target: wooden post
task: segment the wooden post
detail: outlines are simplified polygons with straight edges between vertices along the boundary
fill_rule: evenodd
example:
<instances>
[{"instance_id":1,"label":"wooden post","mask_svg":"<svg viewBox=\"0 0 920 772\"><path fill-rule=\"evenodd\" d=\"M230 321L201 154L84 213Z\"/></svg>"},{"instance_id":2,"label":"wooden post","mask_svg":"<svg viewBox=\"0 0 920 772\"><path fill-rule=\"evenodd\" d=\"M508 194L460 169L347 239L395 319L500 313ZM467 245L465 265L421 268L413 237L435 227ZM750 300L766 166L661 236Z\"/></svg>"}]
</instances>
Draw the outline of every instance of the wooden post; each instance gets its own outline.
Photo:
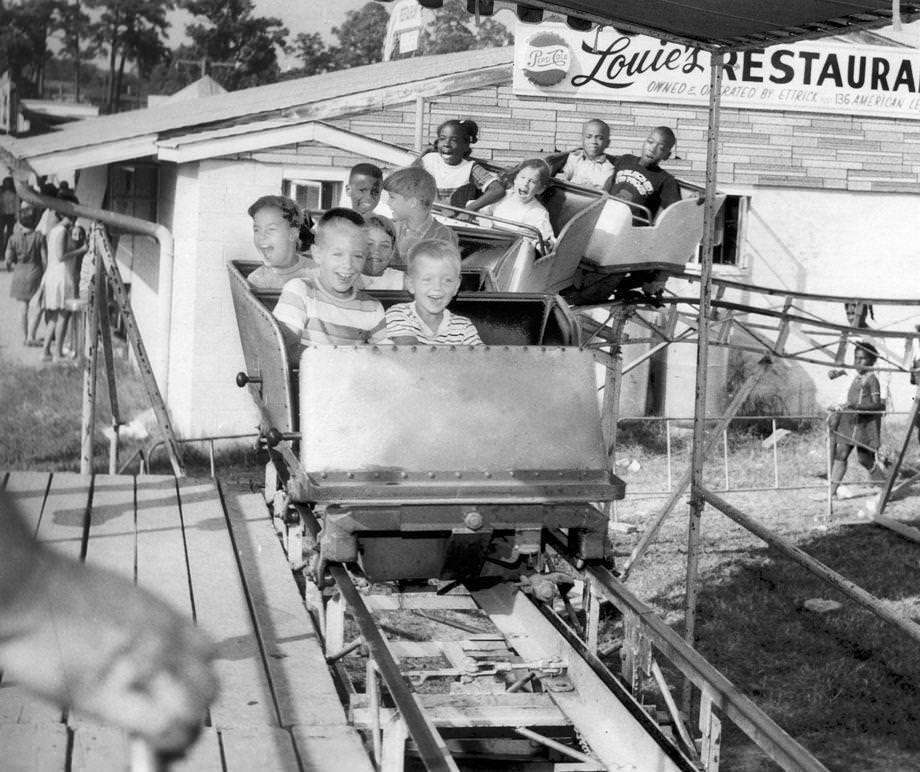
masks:
<instances>
[{"instance_id":1,"label":"wooden post","mask_svg":"<svg viewBox=\"0 0 920 772\"><path fill-rule=\"evenodd\" d=\"M920 386L919 386L908 418L908 422L903 440L896 460L889 471L889 475L884 486L877 499L877 503L875 507L875 514L881 515L890 497L909 444L911 436L914 431L920 407Z\"/></svg>"},{"instance_id":2,"label":"wooden post","mask_svg":"<svg viewBox=\"0 0 920 772\"><path fill-rule=\"evenodd\" d=\"M91 240L91 253L95 261L95 276L89 287L89 296L85 317L85 353L83 373L83 387L80 472L85 476L93 473L93 444L94 438L98 328L97 329L99 295L98 288L104 280L102 260Z\"/></svg>"},{"instance_id":3,"label":"wooden post","mask_svg":"<svg viewBox=\"0 0 920 772\"><path fill-rule=\"evenodd\" d=\"M731 519L791 559L803 566L811 573L835 589L841 592L880 618L904 632L916 642L920 644L920 625L890 609L879 599L809 555L787 539L771 531L759 522L751 518L710 491L700 488L700 497Z\"/></svg>"},{"instance_id":4,"label":"wooden post","mask_svg":"<svg viewBox=\"0 0 920 772\"><path fill-rule=\"evenodd\" d=\"M722 51L714 51L711 55L709 118L703 239L701 253L700 300L698 318L698 345L696 365L696 387L690 481L690 512L688 533L684 638L690 646L695 646L695 622L698 593L698 569L701 520L703 502L699 492L702 487L706 445L707 381L710 316L711 308L711 284L716 211L717 153L719 129L719 110L723 63ZM683 705L685 712L690 713L692 698L692 681L685 679L683 693Z\"/></svg>"},{"instance_id":5,"label":"wooden post","mask_svg":"<svg viewBox=\"0 0 920 772\"><path fill-rule=\"evenodd\" d=\"M415 128L414 137L415 151L421 155L423 148L425 144L424 139L424 119L425 99L420 93L416 98Z\"/></svg>"}]
</instances>

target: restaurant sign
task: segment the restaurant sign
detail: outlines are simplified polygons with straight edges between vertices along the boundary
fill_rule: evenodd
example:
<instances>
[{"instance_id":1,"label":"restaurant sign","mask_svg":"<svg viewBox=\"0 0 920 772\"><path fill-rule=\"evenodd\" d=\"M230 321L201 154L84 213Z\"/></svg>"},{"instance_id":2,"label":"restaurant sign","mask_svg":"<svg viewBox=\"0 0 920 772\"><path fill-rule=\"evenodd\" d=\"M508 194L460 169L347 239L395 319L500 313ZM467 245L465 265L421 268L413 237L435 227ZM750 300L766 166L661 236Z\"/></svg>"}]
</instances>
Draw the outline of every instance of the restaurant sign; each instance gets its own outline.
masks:
<instances>
[{"instance_id":1,"label":"restaurant sign","mask_svg":"<svg viewBox=\"0 0 920 772\"><path fill-rule=\"evenodd\" d=\"M805 42L779 45L765 49L726 53L722 81L722 105L732 107L920 119L920 53L917 49ZM599 32L577 32L562 24L546 23L537 28L519 24L516 31L513 88L516 95L700 105L708 103L710 55L703 50L639 35L624 35L609 27Z\"/></svg>"}]
</instances>

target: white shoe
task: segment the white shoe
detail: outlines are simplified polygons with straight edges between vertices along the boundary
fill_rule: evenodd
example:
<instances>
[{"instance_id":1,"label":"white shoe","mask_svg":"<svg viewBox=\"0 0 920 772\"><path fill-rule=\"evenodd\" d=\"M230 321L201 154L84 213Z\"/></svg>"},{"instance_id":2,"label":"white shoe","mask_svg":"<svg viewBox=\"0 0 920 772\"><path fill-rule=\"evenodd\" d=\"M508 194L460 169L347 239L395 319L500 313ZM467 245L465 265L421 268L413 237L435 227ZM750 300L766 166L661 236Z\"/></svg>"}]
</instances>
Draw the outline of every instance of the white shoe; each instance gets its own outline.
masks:
<instances>
[{"instance_id":1,"label":"white shoe","mask_svg":"<svg viewBox=\"0 0 920 772\"><path fill-rule=\"evenodd\" d=\"M852 489L842 484L838 486L835 497L839 499L847 499L852 498L856 495Z\"/></svg>"}]
</instances>

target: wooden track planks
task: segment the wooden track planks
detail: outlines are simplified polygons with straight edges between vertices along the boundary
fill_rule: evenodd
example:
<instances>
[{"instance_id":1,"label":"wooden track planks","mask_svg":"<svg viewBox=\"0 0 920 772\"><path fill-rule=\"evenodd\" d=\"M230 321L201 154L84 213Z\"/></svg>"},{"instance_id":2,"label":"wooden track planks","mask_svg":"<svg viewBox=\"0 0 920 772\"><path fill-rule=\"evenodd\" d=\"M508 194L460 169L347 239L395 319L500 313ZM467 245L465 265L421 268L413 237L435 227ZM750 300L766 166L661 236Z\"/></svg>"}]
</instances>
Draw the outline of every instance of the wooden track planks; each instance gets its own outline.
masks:
<instances>
[{"instance_id":1,"label":"wooden track planks","mask_svg":"<svg viewBox=\"0 0 920 772\"><path fill-rule=\"evenodd\" d=\"M10 472L5 487L19 503L21 511L37 534L37 538L75 559L79 559L83 541L85 516L90 488L88 479L70 474L55 474L28 472ZM62 709L33 696L13 682L3 681L0 685L0 721L22 724L29 723L54 725L62 720Z\"/></svg>"},{"instance_id":2,"label":"wooden track planks","mask_svg":"<svg viewBox=\"0 0 920 772\"><path fill-rule=\"evenodd\" d=\"M39 541L75 560L81 559L84 536L88 513L91 478L71 473L53 473L36 535Z\"/></svg>"},{"instance_id":3,"label":"wooden track planks","mask_svg":"<svg viewBox=\"0 0 920 772\"><path fill-rule=\"evenodd\" d=\"M220 743L217 731L211 727L205 727L196 741L183 758L172 762L169 768L169 772L223 772L224 768L221 758L221 752Z\"/></svg>"},{"instance_id":4,"label":"wooden track planks","mask_svg":"<svg viewBox=\"0 0 920 772\"><path fill-rule=\"evenodd\" d=\"M126 761L129 757L129 744L127 735L123 730L112 727L96 725L81 722L75 729L70 759L70 771L75 772L123 772L127 765Z\"/></svg>"},{"instance_id":5,"label":"wooden track planks","mask_svg":"<svg viewBox=\"0 0 920 772\"><path fill-rule=\"evenodd\" d=\"M33 534L37 531L40 520L46 493L51 475L45 472L15 471L8 473L4 488L18 505L19 511L29 525Z\"/></svg>"},{"instance_id":6,"label":"wooden track planks","mask_svg":"<svg viewBox=\"0 0 920 772\"><path fill-rule=\"evenodd\" d=\"M293 735L304 770L330 770L330 759L336 759L336 768L356 772L371 772L372 766L359 736L349 725L329 672L312 620L307 612L270 519L262 496L222 487L225 508L254 614L283 725L293 727Z\"/></svg>"},{"instance_id":7,"label":"wooden track planks","mask_svg":"<svg viewBox=\"0 0 920 772\"><path fill-rule=\"evenodd\" d=\"M221 743L224 751L225 769L229 772L251 772L255 770L296 770L300 769L290 733L282 728L267 726L252 726L244 728L229 728L221 731ZM326 769L340 768L344 770L348 767L337 767L334 763Z\"/></svg>"},{"instance_id":8,"label":"wooden track planks","mask_svg":"<svg viewBox=\"0 0 920 772\"><path fill-rule=\"evenodd\" d=\"M6 772L33 772L51 770L62 770L66 768L68 741L66 727L62 724L0 724L0 767Z\"/></svg>"},{"instance_id":9,"label":"wooden track planks","mask_svg":"<svg viewBox=\"0 0 920 772\"><path fill-rule=\"evenodd\" d=\"M189 581L184 537L175 479L171 476L146 475L136 477L136 581L139 586L159 596L182 614L192 617L194 609Z\"/></svg>"},{"instance_id":10,"label":"wooden track planks","mask_svg":"<svg viewBox=\"0 0 920 772\"><path fill-rule=\"evenodd\" d=\"M374 768L357 732L352 726L344 725L311 726L298 725L292 728L295 741L300 754L302 772L329 772L334 769L351 772L373 772Z\"/></svg>"},{"instance_id":11,"label":"wooden track planks","mask_svg":"<svg viewBox=\"0 0 920 772\"><path fill-rule=\"evenodd\" d=\"M346 724L346 716L337 694L311 620L300 596L281 546L270 522L263 498L259 495L223 489L226 510L247 589L255 616L257 630L266 654L266 661L278 704L282 726L305 725Z\"/></svg>"},{"instance_id":12,"label":"wooden track planks","mask_svg":"<svg viewBox=\"0 0 920 772\"><path fill-rule=\"evenodd\" d=\"M177 481L187 549L188 567L198 622L214 639L218 648L215 669L220 680L221 690L211 709L212 724L218 729L279 724L273 697L260 652L249 607L216 485L213 481L183 478Z\"/></svg>"},{"instance_id":13,"label":"wooden track planks","mask_svg":"<svg viewBox=\"0 0 920 772\"><path fill-rule=\"evenodd\" d=\"M225 511L218 487L211 481L176 480L165 476L94 476L12 472L0 478L19 501L39 539L72 558L125 575L191 617L196 611L202 625L220 645L217 666L223 691L212 713L214 727L206 727L186 758L171 764L173 772L216 772L248 769L317 771L337 768L368 772L373 768L357 732L349 725L328 672L312 621L305 609L260 495L229 492ZM0 770L124 770L129 760L129 743L124 731L70 716L70 746L61 710L20 692L14 684L0 684Z\"/></svg>"},{"instance_id":14,"label":"wooden track planks","mask_svg":"<svg viewBox=\"0 0 920 772\"><path fill-rule=\"evenodd\" d=\"M135 579L135 486L133 476L95 475L93 485L85 559L87 564L114 571L133 583Z\"/></svg>"}]
</instances>

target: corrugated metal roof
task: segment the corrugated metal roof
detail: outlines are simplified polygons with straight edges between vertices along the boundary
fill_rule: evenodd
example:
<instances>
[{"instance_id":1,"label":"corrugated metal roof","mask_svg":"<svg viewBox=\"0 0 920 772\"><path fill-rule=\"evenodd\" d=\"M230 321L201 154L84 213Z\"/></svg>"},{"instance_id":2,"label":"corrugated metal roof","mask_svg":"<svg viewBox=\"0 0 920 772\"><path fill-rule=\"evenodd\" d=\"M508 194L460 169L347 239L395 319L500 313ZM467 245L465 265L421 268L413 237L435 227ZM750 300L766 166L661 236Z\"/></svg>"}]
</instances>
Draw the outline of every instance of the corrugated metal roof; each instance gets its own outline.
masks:
<instances>
[{"instance_id":1,"label":"corrugated metal roof","mask_svg":"<svg viewBox=\"0 0 920 772\"><path fill-rule=\"evenodd\" d=\"M161 135L218 125L226 122L260 118L330 99L373 91L385 86L405 85L466 71L471 72L509 64L513 61L513 47L506 47L390 61L201 98L191 102L162 103L154 107L85 120L57 132L19 140L4 141L8 149L22 159L153 135Z\"/></svg>"}]
</instances>

